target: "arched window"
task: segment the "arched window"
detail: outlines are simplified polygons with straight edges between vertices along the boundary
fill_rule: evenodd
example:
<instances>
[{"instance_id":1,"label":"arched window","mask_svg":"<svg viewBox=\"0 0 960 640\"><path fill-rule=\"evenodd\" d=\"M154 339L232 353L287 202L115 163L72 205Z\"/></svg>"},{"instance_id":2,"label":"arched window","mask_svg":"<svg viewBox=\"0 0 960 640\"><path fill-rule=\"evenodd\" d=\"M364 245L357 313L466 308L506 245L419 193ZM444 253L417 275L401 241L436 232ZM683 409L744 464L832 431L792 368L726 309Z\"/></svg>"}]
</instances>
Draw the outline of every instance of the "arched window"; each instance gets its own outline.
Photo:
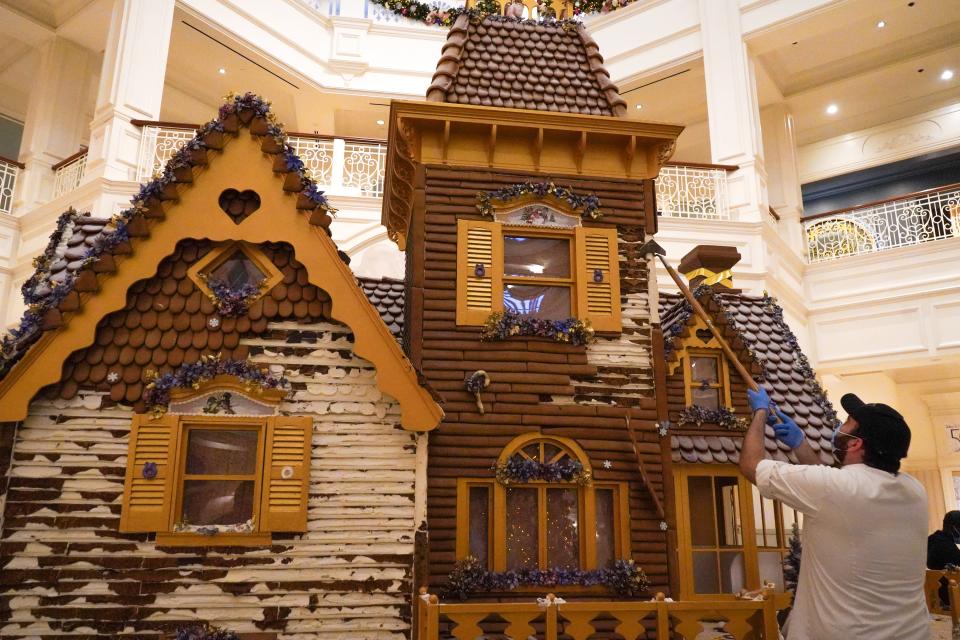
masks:
<instances>
[{"instance_id":1,"label":"arched window","mask_svg":"<svg viewBox=\"0 0 960 640\"><path fill-rule=\"evenodd\" d=\"M629 530L627 510L627 488L625 483L595 482L588 457L573 440L534 433L520 436L507 445L499 456L493 480L460 479L458 486L457 559L474 556L494 571L521 569L593 569L608 566L613 560L629 557Z\"/></svg>"}]
</instances>

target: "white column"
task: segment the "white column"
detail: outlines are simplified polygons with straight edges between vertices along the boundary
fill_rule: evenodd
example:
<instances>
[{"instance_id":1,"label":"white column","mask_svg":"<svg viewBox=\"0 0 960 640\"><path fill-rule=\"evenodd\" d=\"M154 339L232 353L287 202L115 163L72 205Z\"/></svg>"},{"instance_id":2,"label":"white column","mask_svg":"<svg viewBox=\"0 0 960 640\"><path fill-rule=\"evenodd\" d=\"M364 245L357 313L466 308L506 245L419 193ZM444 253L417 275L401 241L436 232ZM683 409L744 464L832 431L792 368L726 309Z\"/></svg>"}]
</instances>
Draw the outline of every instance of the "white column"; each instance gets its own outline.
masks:
<instances>
[{"instance_id":1,"label":"white column","mask_svg":"<svg viewBox=\"0 0 960 640\"><path fill-rule=\"evenodd\" d=\"M754 71L743 39L738 0L700 0L700 25L704 59L708 116L712 161L718 164L735 164L741 168L729 176L730 197L731 207L739 220L761 221L767 213L766 178L763 162L758 104Z\"/></svg>"},{"instance_id":2,"label":"white column","mask_svg":"<svg viewBox=\"0 0 960 640\"><path fill-rule=\"evenodd\" d=\"M126 181L135 179L141 130L129 123L132 119L159 120L175 0L114 0L95 111L91 127L90 145L85 180L104 179L111 181ZM97 214L108 215L113 211L97 210Z\"/></svg>"},{"instance_id":3,"label":"white column","mask_svg":"<svg viewBox=\"0 0 960 640\"><path fill-rule=\"evenodd\" d=\"M87 133L87 106L92 100L88 93L92 77L97 73L95 53L63 38L55 37L40 46L40 65L30 93L23 137L19 157L25 166L19 177L13 212L20 215L49 200L53 192L54 173L50 168L61 160L77 152Z\"/></svg>"},{"instance_id":4,"label":"white column","mask_svg":"<svg viewBox=\"0 0 960 640\"><path fill-rule=\"evenodd\" d=\"M781 218L780 228L789 246L801 256L805 255L806 249L801 220L803 209L801 188L798 169L798 159L794 119L785 102L763 107L760 113L763 137L763 143L769 202Z\"/></svg>"}]
</instances>

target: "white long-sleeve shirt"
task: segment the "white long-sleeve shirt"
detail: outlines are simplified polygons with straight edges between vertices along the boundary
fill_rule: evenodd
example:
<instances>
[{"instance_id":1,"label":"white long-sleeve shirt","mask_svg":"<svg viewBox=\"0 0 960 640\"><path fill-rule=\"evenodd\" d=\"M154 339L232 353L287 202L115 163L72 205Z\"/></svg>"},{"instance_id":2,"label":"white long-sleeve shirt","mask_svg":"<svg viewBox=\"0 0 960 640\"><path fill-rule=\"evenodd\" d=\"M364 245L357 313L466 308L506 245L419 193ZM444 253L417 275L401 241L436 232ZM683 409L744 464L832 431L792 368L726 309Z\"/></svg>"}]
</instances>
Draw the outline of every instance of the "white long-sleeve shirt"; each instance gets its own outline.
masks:
<instances>
[{"instance_id":1,"label":"white long-sleeve shirt","mask_svg":"<svg viewBox=\"0 0 960 640\"><path fill-rule=\"evenodd\" d=\"M925 572L927 528L927 499L921 483L906 473L896 475L858 463L838 468L816 465L797 465L763 459L757 466L756 481L761 495L777 500L804 513L801 568L794 605L784 630L787 640L929 640L931 635L923 591Z\"/></svg>"}]
</instances>

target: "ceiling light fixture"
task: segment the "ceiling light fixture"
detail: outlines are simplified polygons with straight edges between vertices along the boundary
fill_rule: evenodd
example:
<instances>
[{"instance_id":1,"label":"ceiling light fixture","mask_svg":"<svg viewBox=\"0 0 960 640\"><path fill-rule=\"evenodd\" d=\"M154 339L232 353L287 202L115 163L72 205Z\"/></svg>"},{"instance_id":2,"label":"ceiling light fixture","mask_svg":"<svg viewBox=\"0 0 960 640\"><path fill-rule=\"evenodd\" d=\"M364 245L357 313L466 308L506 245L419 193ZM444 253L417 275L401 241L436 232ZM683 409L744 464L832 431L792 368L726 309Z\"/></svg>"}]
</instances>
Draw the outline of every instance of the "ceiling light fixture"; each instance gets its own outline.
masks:
<instances>
[{"instance_id":1,"label":"ceiling light fixture","mask_svg":"<svg viewBox=\"0 0 960 640\"><path fill-rule=\"evenodd\" d=\"M381 119L380 119L376 121L376 124L381 126L385 124L385 121Z\"/></svg>"},{"instance_id":2,"label":"ceiling light fixture","mask_svg":"<svg viewBox=\"0 0 960 640\"><path fill-rule=\"evenodd\" d=\"M226 69L222 67L218 69L218 73L222 75L226 73Z\"/></svg>"},{"instance_id":3,"label":"ceiling light fixture","mask_svg":"<svg viewBox=\"0 0 960 640\"><path fill-rule=\"evenodd\" d=\"M884 28L886 26L886 22L885 21L881 19L876 23L876 27L880 29Z\"/></svg>"},{"instance_id":4,"label":"ceiling light fixture","mask_svg":"<svg viewBox=\"0 0 960 640\"><path fill-rule=\"evenodd\" d=\"M954 73L951 69L946 69L941 73L940 78L940 79L945 81L950 80L954 77Z\"/></svg>"},{"instance_id":5,"label":"ceiling light fixture","mask_svg":"<svg viewBox=\"0 0 960 640\"><path fill-rule=\"evenodd\" d=\"M839 109L837 105L835 104L831 104L827 106L826 111L827 114L832 115L838 113Z\"/></svg>"}]
</instances>

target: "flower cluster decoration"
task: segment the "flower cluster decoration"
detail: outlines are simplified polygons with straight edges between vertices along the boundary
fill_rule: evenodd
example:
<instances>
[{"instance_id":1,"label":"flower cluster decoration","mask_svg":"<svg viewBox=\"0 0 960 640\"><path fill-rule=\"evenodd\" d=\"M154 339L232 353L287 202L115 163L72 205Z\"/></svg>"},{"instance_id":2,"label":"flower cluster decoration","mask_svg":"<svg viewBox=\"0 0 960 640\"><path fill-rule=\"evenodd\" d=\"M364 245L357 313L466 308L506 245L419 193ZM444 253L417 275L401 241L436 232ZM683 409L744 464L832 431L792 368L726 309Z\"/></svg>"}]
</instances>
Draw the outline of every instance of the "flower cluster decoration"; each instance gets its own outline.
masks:
<instances>
[{"instance_id":1,"label":"flower cluster decoration","mask_svg":"<svg viewBox=\"0 0 960 640\"><path fill-rule=\"evenodd\" d=\"M584 219L596 220L602 217L601 204L600 199L595 195L580 195L567 188L556 185L552 182L529 182L516 184L494 191L479 193L477 197L477 207L482 216L493 218L494 214L494 203L506 203L527 196L532 195L540 198L551 196L565 202Z\"/></svg>"},{"instance_id":2,"label":"flower cluster decoration","mask_svg":"<svg viewBox=\"0 0 960 640\"><path fill-rule=\"evenodd\" d=\"M177 533L194 533L207 536L214 536L223 533L252 533L255 529L255 519L252 517L245 522L222 525L194 525L184 521L178 522L174 524L173 531Z\"/></svg>"},{"instance_id":3,"label":"flower cluster decoration","mask_svg":"<svg viewBox=\"0 0 960 640\"><path fill-rule=\"evenodd\" d=\"M239 640L239 636L237 633L207 624L178 628L175 636L175 640Z\"/></svg>"},{"instance_id":4,"label":"flower cluster decoration","mask_svg":"<svg viewBox=\"0 0 960 640\"><path fill-rule=\"evenodd\" d=\"M23 285L22 293L28 307L19 324L0 339L0 376L6 374L46 329L44 318L48 313L57 309L74 291L76 280L84 270L92 269L96 274L104 255L130 253L131 238L145 235L147 219L163 217L162 202L178 198L177 184L192 181L193 168L207 163L207 151L223 149L225 135L236 133L241 124L248 126L251 133L261 137L263 151L278 154L280 165L275 164L275 170L285 172L284 189L298 192L302 202L297 205L302 210L318 210L331 216L336 212L317 185L307 174L305 167L286 138L282 124L277 121L268 101L251 92L242 94L229 94L219 109L217 118L201 126L193 137L174 153L161 172L145 183L131 200L131 206L111 217L74 265L58 272L56 281L51 280L51 268L59 260L67 239L89 214L80 214L71 209L61 215L46 249L34 260L35 272Z\"/></svg>"},{"instance_id":5,"label":"flower cluster decoration","mask_svg":"<svg viewBox=\"0 0 960 640\"><path fill-rule=\"evenodd\" d=\"M444 591L445 596L464 600L474 593L511 591L519 587L592 586L603 586L623 597L635 597L645 592L649 587L649 582L644 572L633 560L615 560L606 568L591 570L556 568L546 569L522 569L499 572L487 570L477 558L469 556L457 562L448 576Z\"/></svg>"},{"instance_id":6,"label":"flower cluster decoration","mask_svg":"<svg viewBox=\"0 0 960 640\"><path fill-rule=\"evenodd\" d=\"M266 279L261 280L258 284L245 283L237 287L233 287L224 281L215 278L211 278L201 272L198 276L207 284L210 291L208 296L220 315L231 317L239 316L245 314L250 305L257 299L264 286Z\"/></svg>"},{"instance_id":7,"label":"flower cluster decoration","mask_svg":"<svg viewBox=\"0 0 960 640\"><path fill-rule=\"evenodd\" d=\"M591 472L587 471L579 461L568 458L564 458L558 461L545 463L538 460L526 458L520 455L513 455L506 462L493 465L497 481L504 486L527 483L535 481L556 482L572 482L582 486L591 484L592 479Z\"/></svg>"},{"instance_id":8,"label":"flower cluster decoration","mask_svg":"<svg viewBox=\"0 0 960 640\"><path fill-rule=\"evenodd\" d=\"M529 317L510 311L492 313L488 318L481 331L481 340L486 341L504 340L514 336L524 336L548 338L558 342L570 343L574 345L586 345L594 339L594 331L588 319L584 321L574 318L570 318L562 320L554 320Z\"/></svg>"},{"instance_id":9,"label":"flower cluster decoration","mask_svg":"<svg viewBox=\"0 0 960 640\"><path fill-rule=\"evenodd\" d=\"M737 416L733 408L722 407L718 409L711 409L695 405L685 407L680 413L676 421L678 425L694 424L698 427L705 423L718 425L726 429L736 431L745 431L749 425L745 418Z\"/></svg>"},{"instance_id":10,"label":"flower cluster decoration","mask_svg":"<svg viewBox=\"0 0 960 640\"><path fill-rule=\"evenodd\" d=\"M375 4L381 6L399 16L421 22L428 25L447 27L451 26L457 17L465 13L477 18L500 15L502 9L495 0L478 0L474 8L467 10L461 7L446 7L436 3L424 2L420 0L371 0ZM557 20L557 13L553 5L553 0L539 0L538 5L539 21L561 22L579 24L574 18L593 13L608 13L631 4L636 0L572 0L572 16L560 15L561 20ZM508 4L507 15L513 15ZM520 13L512 19L519 18Z\"/></svg>"},{"instance_id":11,"label":"flower cluster decoration","mask_svg":"<svg viewBox=\"0 0 960 640\"><path fill-rule=\"evenodd\" d=\"M219 375L228 375L243 381L247 390L262 389L289 389L289 382L286 378L274 376L268 369L262 369L245 360L222 360L220 354L201 357L199 361L183 365L173 371L160 376L153 373L149 376L143 398L151 413L157 418L166 412L172 389L198 389L203 382L210 380Z\"/></svg>"}]
</instances>

